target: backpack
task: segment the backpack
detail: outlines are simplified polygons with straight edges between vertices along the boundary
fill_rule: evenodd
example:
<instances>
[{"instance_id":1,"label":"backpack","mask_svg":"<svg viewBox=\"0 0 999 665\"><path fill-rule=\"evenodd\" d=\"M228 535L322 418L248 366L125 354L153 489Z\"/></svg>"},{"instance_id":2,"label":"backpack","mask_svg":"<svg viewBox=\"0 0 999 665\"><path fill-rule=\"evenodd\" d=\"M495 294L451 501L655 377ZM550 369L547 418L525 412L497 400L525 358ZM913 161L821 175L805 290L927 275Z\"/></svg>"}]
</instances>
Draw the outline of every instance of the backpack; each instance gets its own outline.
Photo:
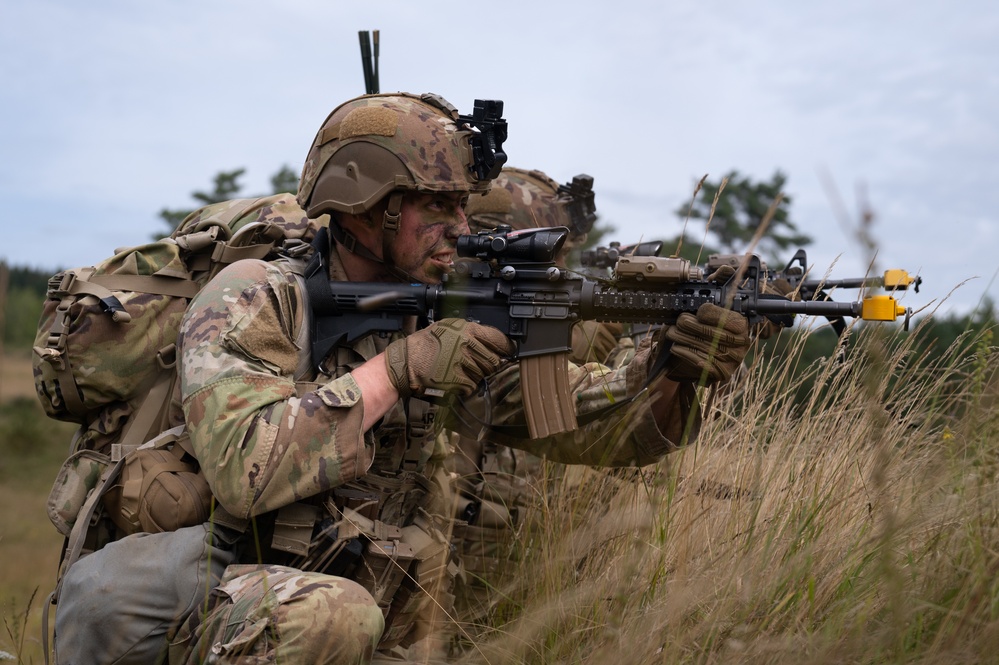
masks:
<instances>
[{"instance_id":1,"label":"backpack","mask_svg":"<svg viewBox=\"0 0 999 665\"><path fill-rule=\"evenodd\" d=\"M321 223L308 218L291 194L234 200L204 207L190 214L167 239L119 250L98 265L62 271L50 279L32 355L36 391L47 416L79 424L70 455L57 476L47 506L50 520L68 539L65 567L85 548L92 550L128 533L168 531L205 521L212 495L191 451L177 400L176 345L181 322L190 301L210 279L228 264L247 258L269 260L285 258L301 264ZM103 506L106 521L95 518Z\"/></svg>"}]
</instances>

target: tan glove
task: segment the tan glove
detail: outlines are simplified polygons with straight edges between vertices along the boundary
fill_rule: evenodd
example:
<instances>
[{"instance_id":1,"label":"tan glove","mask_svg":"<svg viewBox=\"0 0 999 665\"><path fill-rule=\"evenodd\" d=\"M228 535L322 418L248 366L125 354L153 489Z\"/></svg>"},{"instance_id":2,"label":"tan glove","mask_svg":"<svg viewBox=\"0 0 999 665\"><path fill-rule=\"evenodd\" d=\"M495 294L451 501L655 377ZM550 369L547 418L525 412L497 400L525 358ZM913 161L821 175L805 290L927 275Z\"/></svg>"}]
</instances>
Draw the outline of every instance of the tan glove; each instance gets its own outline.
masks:
<instances>
[{"instance_id":1,"label":"tan glove","mask_svg":"<svg viewBox=\"0 0 999 665\"><path fill-rule=\"evenodd\" d=\"M481 380L495 372L506 357L514 352L514 345L499 329L453 318L439 321L389 345L385 355L389 378L401 397L433 395L439 396L448 393L457 393L466 396L472 394Z\"/></svg>"},{"instance_id":2,"label":"tan glove","mask_svg":"<svg viewBox=\"0 0 999 665\"><path fill-rule=\"evenodd\" d=\"M623 332L623 326L618 323L605 323L584 320L576 323L572 329L571 353L570 358L573 363L579 365L589 362L605 363L618 344L618 338Z\"/></svg>"},{"instance_id":3,"label":"tan glove","mask_svg":"<svg viewBox=\"0 0 999 665\"><path fill-rule=\"evenodd\" d=\"M675 325L665 327L665 335L672 343L669 357L666 362L667 376L676 381L699 381L705 372L708 383L728 380L742 363L749 348L750 342L748 321L741 315L710 303L705 303L698 308L696 316L687 312L680 314Z\"/></svg>"}]
</instances>

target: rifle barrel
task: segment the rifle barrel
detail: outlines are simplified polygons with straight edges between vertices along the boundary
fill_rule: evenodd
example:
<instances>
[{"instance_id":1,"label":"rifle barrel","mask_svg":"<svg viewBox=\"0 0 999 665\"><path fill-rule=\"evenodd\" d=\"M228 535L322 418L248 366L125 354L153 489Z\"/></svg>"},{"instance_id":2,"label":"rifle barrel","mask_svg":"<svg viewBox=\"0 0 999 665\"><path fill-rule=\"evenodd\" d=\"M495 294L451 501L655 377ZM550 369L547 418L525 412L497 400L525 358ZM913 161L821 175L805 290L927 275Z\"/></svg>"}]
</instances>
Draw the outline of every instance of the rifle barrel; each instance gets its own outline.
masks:
<instances>
[{"instance_id":1,"label":"rifle barrel","mask_svg":"<svg viewBox=\"0 0 999 665\"><path fill-rule=\"evenodd\" d=\"M883 286L884 282L883 278L877 277L867 277L865 278L851 278L832 280L808 280L802 283L802 288L814 291L819 288L826 289L838 288L847 289L873 287L879 287Z\"/></svg>"},{"instance_id":2,"label":"rifle barrel","mask_svg":"<svg viewBox=\"0 0 999 665\"><path fill-rule=\"evenodd\" d=\"M765 315L798 314L813 316L836 317L855 317L861 315L863 303L859 302L842 302L817 300L813 301L793 301L776 299L758 299L752 306L753 312Z\"/></svg>"}]
</instances>

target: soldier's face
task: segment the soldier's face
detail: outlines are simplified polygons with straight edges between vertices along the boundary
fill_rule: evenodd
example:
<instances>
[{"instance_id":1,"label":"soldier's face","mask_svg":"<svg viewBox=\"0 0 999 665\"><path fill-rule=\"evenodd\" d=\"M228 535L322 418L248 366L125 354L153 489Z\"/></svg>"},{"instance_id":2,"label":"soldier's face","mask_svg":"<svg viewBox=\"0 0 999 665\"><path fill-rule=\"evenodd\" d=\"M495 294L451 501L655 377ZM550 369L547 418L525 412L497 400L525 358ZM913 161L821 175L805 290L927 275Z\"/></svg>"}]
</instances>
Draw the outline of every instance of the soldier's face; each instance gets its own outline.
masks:
<instances>
[{"instance_id":1,"label":"soldier's face","mask_svg":"<svg viewBox=\"0 0 999 665\"><path fill-rule=\"evenodd\" d=\"M426 194L410 193L404 197L400 212L399 228L392 246L393 263L423 283L439 283L443 275L450 271L455 257L456 238L460 235L470 233L463 208L467 202L467 194L443 193Z\"/></svg>"}]
</instances>

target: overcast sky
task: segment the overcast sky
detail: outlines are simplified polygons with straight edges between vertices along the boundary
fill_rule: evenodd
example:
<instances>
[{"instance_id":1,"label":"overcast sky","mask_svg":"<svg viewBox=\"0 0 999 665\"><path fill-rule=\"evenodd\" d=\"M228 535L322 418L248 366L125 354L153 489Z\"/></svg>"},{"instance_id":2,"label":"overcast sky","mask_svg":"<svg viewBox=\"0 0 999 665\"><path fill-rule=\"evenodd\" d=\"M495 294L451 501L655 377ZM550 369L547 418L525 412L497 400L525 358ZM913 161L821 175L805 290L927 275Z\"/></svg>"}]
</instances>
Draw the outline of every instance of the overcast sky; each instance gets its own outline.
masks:
<instances>
[{"instance_id":1,"label":"overcast sky","mask_svg":"<svg viewBox=\"0 0 999 665\"><path fill-rule=\"evenodd\" d=\"M234 0L108 1L0 0L0 186L5 206L0 260L45 268L89 265L164 228L158 210L191 207L191 191L206 190L216 172L246 167L244 195L267 191L269 177L285 163L298 172L316 130L331 108L363 91L357 31L379 28L381 91L438 92L466 113L476 98L503 99L509 127L509 165L543 170L562 183L584 172L594 176L598 211L622 242L676 235L681 223L673 211L690 200L696 181L705 174L716 180L733 168L755 179L769 179L777 168L786 173L791 218L816 241L807 251L815 271L839 277L863 275L870 257L854 235L861 202L875 210L876 268L900 267L923 275L925 286L902 303L943 313L971 311L986 292L999 302L999 3L994 0L939 2L840 0L834 3L628 0L591 0L440 4L405 1Z\"/></svg>"}]
</instances>

